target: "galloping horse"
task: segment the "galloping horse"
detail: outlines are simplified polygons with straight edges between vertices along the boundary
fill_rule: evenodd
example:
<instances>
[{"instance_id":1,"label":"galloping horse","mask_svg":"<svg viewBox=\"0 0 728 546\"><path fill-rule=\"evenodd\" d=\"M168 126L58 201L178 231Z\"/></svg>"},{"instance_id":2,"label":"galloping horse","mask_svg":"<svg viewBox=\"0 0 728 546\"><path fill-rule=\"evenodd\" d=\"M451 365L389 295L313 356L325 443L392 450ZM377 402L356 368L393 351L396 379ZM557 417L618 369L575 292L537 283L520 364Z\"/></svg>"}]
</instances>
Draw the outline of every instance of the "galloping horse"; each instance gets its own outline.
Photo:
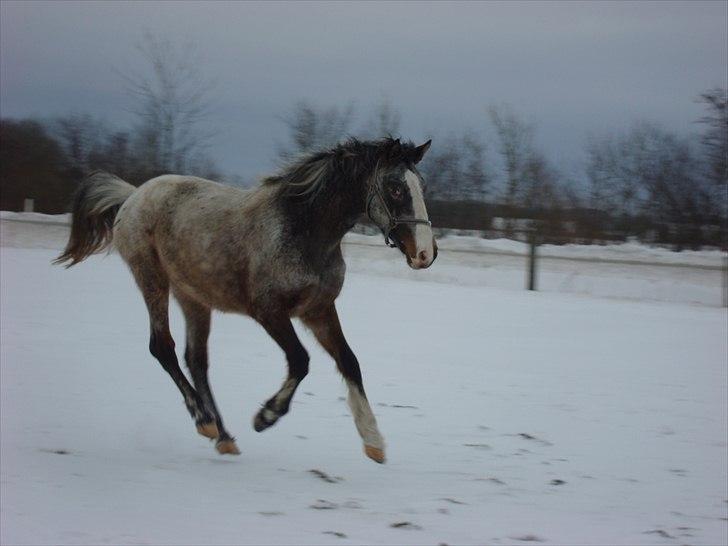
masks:
<instances>
[{"instance_id":1,"label":"galloping horse","mask_svg":"<svg viewBox=\"0 0 728 546\"><path fill-rule=\"evenodd\" d=\"M296 388L309 371L309 356L294 331L290 318L298 317L335 361L348 386L348 401L367 456L381 464L385 461L384 442L364 391L359 364L343 335L334 303L344 282L345 266L341 249L341 240L363 214L382 229L386 244L400 249L412 269L428 268L438 255L423 197L417 166L432 142L418 146L389 138L366 142L353 139L328 150L310 154L248 191L190 176L164 175L150 180L137 188L109 173L95 172L81 183L73 202L71 235L66 249L56 261L70 267L113 243L130 268L148 308L151 330L149 350L176 383L200 434L214 440L220 454L239 454L235 441L226 430L209 386L207 345L212 309L245 314L259 322L285 353L289 375L279 390L263 406L253 419L254 430L263 432L287 412ZM180 368L168 322L168 302L170 289L180 305L186 321L185 359L192 379L192 385Z\"/></svg>"}]
</instances>

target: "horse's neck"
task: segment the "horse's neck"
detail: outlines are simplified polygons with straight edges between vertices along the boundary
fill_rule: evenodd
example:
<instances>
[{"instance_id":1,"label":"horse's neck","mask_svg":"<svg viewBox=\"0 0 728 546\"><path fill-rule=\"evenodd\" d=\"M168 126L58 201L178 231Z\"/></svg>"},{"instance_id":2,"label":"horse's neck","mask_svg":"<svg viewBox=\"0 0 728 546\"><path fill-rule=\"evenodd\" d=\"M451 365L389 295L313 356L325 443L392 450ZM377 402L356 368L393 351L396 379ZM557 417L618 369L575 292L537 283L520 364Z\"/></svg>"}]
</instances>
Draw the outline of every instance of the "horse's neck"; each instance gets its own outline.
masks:
<instances>
[{"instance_id":1,"label":"horse's neck","mask_svg":"<svg viewBox=\"0 0 728 546\"><path fill-rule=\"evenodd\" d=\"M303 241L308 246L314 247L324 250L328 249L333 251L337 248L344 236L354 225L364 210L364 197L357 192L353 192L349 194L340 194L318 199L308 208L293 207L289 209L291 222L293 223L294 231Z\"/></svg>"}]
</instances>

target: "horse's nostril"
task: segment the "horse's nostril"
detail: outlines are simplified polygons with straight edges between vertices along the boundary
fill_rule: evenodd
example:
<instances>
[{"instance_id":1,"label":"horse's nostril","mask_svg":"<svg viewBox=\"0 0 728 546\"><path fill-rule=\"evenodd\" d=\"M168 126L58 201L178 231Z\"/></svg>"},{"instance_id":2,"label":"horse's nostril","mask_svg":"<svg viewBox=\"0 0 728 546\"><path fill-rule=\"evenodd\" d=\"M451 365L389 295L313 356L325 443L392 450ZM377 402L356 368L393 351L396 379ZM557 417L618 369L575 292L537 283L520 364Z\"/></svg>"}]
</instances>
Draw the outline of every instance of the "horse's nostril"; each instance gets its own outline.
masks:
<instances>
[{"instance_id":1,"label":"horse's nostril","mask_svg":"<svg viewBox=\"0 0 728 546\"><path fill-rule=\"evenodd\" d=\"M424 262L427 261L427 256L428 258L427 252L423 250L423 251L420 252L418 256L420 260L420 261Z\"/></svg>"}]
</instances>

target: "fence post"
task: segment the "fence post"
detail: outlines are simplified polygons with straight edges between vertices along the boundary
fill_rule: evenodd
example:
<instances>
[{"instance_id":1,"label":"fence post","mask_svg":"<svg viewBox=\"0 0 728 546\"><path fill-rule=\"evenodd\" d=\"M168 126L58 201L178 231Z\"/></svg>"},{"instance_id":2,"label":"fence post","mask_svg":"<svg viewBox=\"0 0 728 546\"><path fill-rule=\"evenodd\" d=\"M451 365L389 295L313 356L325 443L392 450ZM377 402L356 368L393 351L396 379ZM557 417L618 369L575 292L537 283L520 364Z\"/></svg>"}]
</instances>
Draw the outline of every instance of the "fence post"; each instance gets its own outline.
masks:
<instances>
[{"instance_id":1,"label":"fence post","mask_svg":"<svg viewBox=\"0 0 728 546\"><path fill-rule=\"evenodd\" d=\"M722 303L723 307L728 307L728 256L723 258L722 283Z\"/></svg>"},{"instance_id":2,"label":"fence post","mask_svg":"<svg viewBox=\"0 0 728 546\"><path fill-rule=\"evenodd\" d=\"M24 199L23 210L25 212L33 212L34 210L34 199L30 198L26 198Z\"/></svg>"},{"instance_id":3,"label":"fence post","mask_svg":"<svg viewBox=\"0 0 728 546\"><path fill-rule=\"evenodd\" d=\"M528 290L532 291L536 291L536 270L537 248L537 231L535 227L531 227L529 235L529 244L530 246L529 259Z\"/></svg>"}]
</instances>

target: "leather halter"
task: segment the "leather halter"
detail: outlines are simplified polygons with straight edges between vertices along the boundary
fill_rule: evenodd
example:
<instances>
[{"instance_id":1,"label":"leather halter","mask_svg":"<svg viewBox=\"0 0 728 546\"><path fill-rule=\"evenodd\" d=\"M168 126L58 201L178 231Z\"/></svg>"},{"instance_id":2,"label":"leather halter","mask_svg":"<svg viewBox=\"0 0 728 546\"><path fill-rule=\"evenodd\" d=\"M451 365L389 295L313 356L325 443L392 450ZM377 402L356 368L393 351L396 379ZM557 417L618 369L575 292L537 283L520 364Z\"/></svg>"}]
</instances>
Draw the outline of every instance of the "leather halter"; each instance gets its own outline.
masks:
<instances>
[{"instance_id":1,"label":"leather halter","mask_svg":"<svg viewBox=\"0 0 728 546\"><path fill-rule=\"evenodd\" d=\"M382 231L387 246L394 248L398 246L397 244L392 242L390 238L390 234L398 225L405 224L423 224L431 227L431 222L428 220L404 217L398 217L393 214L389 208L383 195L380 185L378 181L374 181L371 186L366 206L366 213L368 218L376 225L378 225ZM371 216L371 205L374 197L378 197L380 204L387 216L388 222L386 227L379 226L379 223Z\"/></svg>"}]
</instances>

